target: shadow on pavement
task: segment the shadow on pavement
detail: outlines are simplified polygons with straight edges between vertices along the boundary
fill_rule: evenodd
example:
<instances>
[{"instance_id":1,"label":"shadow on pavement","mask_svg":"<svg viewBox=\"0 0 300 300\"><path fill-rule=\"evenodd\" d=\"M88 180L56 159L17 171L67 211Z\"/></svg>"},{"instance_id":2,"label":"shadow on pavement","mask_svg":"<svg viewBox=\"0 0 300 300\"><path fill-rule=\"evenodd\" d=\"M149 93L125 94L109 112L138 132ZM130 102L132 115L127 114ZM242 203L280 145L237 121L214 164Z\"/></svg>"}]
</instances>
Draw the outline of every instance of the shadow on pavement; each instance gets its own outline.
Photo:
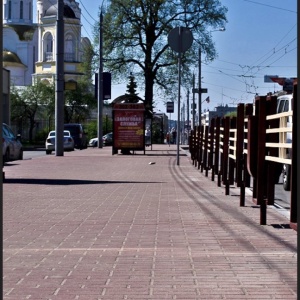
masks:
<instances>
[{"instance_id":1,"label":"shadow on pavement","mask_svg":"<svg viewBox=\"0 0 300 300\"><path fill-rule=\"evenodd\" d=\"M105 184L115 184L134 183L141 183L143 184L148 182L138 181L101 181L87 180L65 179L43 179L13 178L8 178L4 180L4 183L13 184L23 184L44 185L84 185ZM163 183L161 182L152 182L155 183Z\"/></svg>"}]
</instances>

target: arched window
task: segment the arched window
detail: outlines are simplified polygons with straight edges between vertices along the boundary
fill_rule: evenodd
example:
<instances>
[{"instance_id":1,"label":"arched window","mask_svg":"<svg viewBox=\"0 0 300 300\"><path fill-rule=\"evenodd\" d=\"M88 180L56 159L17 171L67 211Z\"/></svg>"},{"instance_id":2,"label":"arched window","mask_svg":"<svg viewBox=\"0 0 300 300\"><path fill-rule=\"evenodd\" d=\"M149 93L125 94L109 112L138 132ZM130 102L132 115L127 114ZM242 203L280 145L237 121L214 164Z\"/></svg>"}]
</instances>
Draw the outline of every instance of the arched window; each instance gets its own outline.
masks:
<instances>
[{"instance_id":1,"label":"arched window","mask_svg":"<svg viewBox=\"0 0 300 300\"><path fill-rule=\"evenodd\" d=\"M75 61L74 44L74 39L72 35L70 34L69 33L66 37L65 42L65 50L64 48L65 56L65 61Z\"/></svg>"},{"instance_id":2,"label":"arched window","mask_svg":"<svg viewBox=\"0 0 300 300\"><path fill-rule=\"evenodd\" d=\"M21 0L20 3L20 19L23 19L23 1Z\"/></svg>"},{"instance_id":3,"label":"arched window","mask_svg":"<svg viewBox=\"0 0 300 300\"><path fill-rule=\"evenodd\" d=\"M44 37L44 55L44 61L53 61L53 37L51 33L47 33Z\"/></svg>"}]
</instances>

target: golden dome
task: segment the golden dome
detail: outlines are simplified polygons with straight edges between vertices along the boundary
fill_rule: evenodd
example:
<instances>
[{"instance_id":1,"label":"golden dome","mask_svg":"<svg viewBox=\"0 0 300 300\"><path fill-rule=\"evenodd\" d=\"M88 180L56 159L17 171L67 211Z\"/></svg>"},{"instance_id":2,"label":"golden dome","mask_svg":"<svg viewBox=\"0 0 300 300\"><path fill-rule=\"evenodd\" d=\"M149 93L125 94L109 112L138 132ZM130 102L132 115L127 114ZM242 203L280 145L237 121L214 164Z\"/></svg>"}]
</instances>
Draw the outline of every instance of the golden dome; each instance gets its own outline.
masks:
<instances>
[{"instance_id":1,"label":"golden dome","mask_svg":"<svg viewBox=\"0 0 300 300\"><path fill-rule=\"evenodd\" d=\"M4 50L3 53L3 64L4 66L11 65L19 65L24 66L24 65L18 56L18 55L13 52L6 50Z\"/></svg>"}]
</instances>

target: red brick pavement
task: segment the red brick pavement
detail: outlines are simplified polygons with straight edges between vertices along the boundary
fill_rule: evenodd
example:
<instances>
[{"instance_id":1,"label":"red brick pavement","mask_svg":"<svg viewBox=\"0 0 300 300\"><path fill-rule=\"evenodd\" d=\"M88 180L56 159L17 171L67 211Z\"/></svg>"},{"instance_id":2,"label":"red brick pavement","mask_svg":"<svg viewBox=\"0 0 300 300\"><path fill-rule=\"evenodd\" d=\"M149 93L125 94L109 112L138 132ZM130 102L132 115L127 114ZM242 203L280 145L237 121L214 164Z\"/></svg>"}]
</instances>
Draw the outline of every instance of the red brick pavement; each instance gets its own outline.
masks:
<instances>
[{"instance_id":1,"label":"red brick pavement","mask_svg":"<svg viewBox=\"0 0 300 300\"><path fill-rule=\"evenodd\" d=\"M25 299L140 299L228 299L233 300L254 299L296 299L297 263L297 233L291 229L276 228L271 224L288 224L288 220L274 209L268 209L267 226L259 226L259 209L252 204L251 197L247 198L245 207L239 207L238 188L230 191L236 195L225 196L225 189L218 186L193 166L184 151L180 152L180 166L176 162L176 145L154 145L153 150L128 156L111 154L111 148L93 149L65 153L63 157L52 155L11 163L4 167L7 179L3 186L4 240L3 299Z\"/></svg>"}]
</instances>

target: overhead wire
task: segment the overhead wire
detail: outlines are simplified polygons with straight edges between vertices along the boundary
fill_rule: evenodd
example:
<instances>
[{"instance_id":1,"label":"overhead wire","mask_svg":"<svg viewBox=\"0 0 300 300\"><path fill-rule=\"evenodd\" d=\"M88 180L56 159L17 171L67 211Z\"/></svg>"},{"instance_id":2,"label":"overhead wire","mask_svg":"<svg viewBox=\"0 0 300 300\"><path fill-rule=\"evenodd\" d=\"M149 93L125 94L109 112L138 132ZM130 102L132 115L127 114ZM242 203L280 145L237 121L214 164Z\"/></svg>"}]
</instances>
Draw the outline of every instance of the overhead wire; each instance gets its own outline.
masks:
<instances>
[{"instance_id":1,"label":"overhead wire","mask_svg":"<svg viewBox=\"0 0 300 300\"><path fill-rule=\"evenodd\" d=\"M281 42L287 37L290 32L294 29L296 25L294 25L276 44L273 48L264 55L257 60L253 65L249 66L245 65L243 66L237 63L227 61L223 60L218 60L220 61L229 64L233 65L238 66L243 69L244 67L248 69L240 75L240 70L231 70L239 74L229 74L223 71L219 68L215 68L211 66L208 66L216 70L219 72L234 79L244 83L246 87L246 91L248 94L250 88L255 88L256 91L258 87L254 86L254 79L260 70L271 67L275 63L282 59L286 55L291 52L297 49L297 46L288 51L286 50L298 39L294 38L280 48L276 49ZM267 65L262 65L273 57L281 53L283 51L285 52ZM236 77L244 78L244 80L238 80ZM249 78L253 81L249 85ZM267 54L269 57L265 58ZM231 69L222 69L225 70L229 70ZM258 69L255 72L254 69ZM268 54L271 52L270 56ZM260 60L265 59L262 61Z\"/></svg>"},{"instance_id":2,"label":"overhead wire","mask_svg":"<svg viewBox=\"0 0 300 300\"><path fill-rule=\"evenodd\" d=\"M272 8L281 10L283 11L287 11L293 13L298 13L295 11L293 11L285 8L277 7L273 5L269 5L264 3L261 3L256 1L248 0L244 0L245 2L249 2L260 5Z\"/></svg>"}]
</instances>

